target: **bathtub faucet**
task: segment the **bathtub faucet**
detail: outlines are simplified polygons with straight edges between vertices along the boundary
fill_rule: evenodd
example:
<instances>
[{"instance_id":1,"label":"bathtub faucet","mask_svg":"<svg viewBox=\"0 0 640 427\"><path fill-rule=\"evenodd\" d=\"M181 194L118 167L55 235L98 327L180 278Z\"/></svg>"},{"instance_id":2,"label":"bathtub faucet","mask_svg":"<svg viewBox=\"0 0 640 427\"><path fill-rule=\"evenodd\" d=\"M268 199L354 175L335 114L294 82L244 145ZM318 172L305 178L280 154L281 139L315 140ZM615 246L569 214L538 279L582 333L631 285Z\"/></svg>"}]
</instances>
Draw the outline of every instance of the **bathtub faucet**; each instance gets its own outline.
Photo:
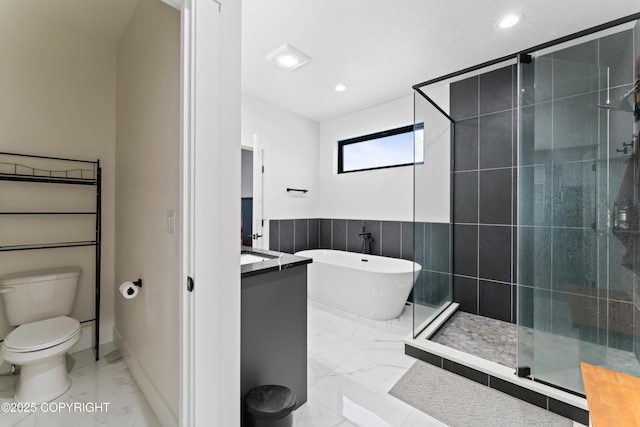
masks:
<instances>
[{"instance_id":1,"label":"bathtub faucet","mask_svg":"<svg viewBox=\"0 0 640 427\"><path fill-rule=\"evenodd\" d=\"M374 240L370 232L366 232L364 223L363 222L362 232L358 234L362 239L362 250L361 250L363 254L371 254L371 244Z\"/></svg>"}]
</instances>

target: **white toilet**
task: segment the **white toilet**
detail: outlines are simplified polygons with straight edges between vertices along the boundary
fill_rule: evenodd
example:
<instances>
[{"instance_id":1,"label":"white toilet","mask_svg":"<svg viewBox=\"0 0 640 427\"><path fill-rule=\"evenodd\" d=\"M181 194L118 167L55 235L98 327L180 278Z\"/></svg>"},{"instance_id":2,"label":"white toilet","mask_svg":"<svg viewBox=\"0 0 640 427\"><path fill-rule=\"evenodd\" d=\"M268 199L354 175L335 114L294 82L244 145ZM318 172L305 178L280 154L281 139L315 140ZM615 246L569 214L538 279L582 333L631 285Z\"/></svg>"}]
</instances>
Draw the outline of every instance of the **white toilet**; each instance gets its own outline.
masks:
<instances>
[{"instance_id":1,"label":"white toilet","mask_svg":"<svg viewBox=\"0 0 640 427\"><path fill-rule=\"evenodd\" d=\"M21 402L40 403L52 400L66 392L72 383L66 369L65 354L81 338L81 328L78 320L67 317L72 311L81 272L79 268L70 267L10 274L0 277L0 293L3 297L5 310L9 324L17 327L6 336L0 350L0 357L10 363L20 366L20 373L15 400Z\"/></svg>"}]
</instances>

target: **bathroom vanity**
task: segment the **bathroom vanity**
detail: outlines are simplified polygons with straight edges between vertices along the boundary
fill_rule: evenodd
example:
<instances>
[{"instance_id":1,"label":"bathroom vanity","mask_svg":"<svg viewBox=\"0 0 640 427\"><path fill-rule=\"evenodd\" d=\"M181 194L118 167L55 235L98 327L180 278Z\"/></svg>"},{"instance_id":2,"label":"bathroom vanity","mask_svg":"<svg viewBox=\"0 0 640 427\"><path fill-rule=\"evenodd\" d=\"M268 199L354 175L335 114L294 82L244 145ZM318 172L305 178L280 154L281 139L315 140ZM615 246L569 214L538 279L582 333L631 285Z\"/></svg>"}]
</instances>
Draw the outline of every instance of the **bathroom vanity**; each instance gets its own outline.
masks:
<instances>
[{"instance_id":1,"label":"bathroom vanity","mask_svg":"<svg viewBox=\"0 0 640 427\"><path fill-rule=\"evenodd\" d=\"M308 258L242 246L241 285L241 392L244 413L244 398L250 389L256 386L274 384L287 386L296 394L299 406L307 401L307 265L313 261Z\"/></svg>"}]
</instances>

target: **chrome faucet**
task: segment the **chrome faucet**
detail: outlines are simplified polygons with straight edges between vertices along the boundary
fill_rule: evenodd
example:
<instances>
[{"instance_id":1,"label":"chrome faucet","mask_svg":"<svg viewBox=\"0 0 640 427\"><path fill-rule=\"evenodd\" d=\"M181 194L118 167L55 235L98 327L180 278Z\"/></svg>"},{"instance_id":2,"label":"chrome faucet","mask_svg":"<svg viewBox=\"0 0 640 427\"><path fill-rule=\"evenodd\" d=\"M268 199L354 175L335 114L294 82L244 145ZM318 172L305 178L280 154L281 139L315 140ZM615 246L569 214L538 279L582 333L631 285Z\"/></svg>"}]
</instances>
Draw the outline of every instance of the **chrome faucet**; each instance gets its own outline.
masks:
<instances>
[{"instance_id":1,"label":"chrome faucet","mask_svg":"<svg viewBox=\"0 0 640 427\"><path fill-rule=\"evenodd\" d=\"M365 221L363 221L362 230L362 232L358 234L362 239L362 247L361 252L364 254L371 254L371 244L374 240L370 232L366 232L366 226Z\"/></svg>"}]
</instances>

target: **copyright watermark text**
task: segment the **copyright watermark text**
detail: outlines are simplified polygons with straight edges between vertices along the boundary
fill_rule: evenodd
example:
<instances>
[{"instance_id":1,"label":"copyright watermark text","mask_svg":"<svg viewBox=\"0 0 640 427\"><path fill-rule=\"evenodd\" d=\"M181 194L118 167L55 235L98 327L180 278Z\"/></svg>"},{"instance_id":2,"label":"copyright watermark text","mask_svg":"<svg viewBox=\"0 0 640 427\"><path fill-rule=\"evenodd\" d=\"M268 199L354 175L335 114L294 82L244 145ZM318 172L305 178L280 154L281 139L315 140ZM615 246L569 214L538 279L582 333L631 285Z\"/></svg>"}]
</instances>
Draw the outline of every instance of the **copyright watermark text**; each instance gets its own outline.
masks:
<instances>
[{"instance_id":1,"label":"copyright watermark text","mask_svg":"<svg viewBox=\"0 0 640 427\"><path fill-rule=\"evenodd\" d=\"M45 402L40 404L24 402L2 402L0 405L0 413L35 413L35 412L52 413L108 413L110 402Z\"/></svg>"}]
</instances>

